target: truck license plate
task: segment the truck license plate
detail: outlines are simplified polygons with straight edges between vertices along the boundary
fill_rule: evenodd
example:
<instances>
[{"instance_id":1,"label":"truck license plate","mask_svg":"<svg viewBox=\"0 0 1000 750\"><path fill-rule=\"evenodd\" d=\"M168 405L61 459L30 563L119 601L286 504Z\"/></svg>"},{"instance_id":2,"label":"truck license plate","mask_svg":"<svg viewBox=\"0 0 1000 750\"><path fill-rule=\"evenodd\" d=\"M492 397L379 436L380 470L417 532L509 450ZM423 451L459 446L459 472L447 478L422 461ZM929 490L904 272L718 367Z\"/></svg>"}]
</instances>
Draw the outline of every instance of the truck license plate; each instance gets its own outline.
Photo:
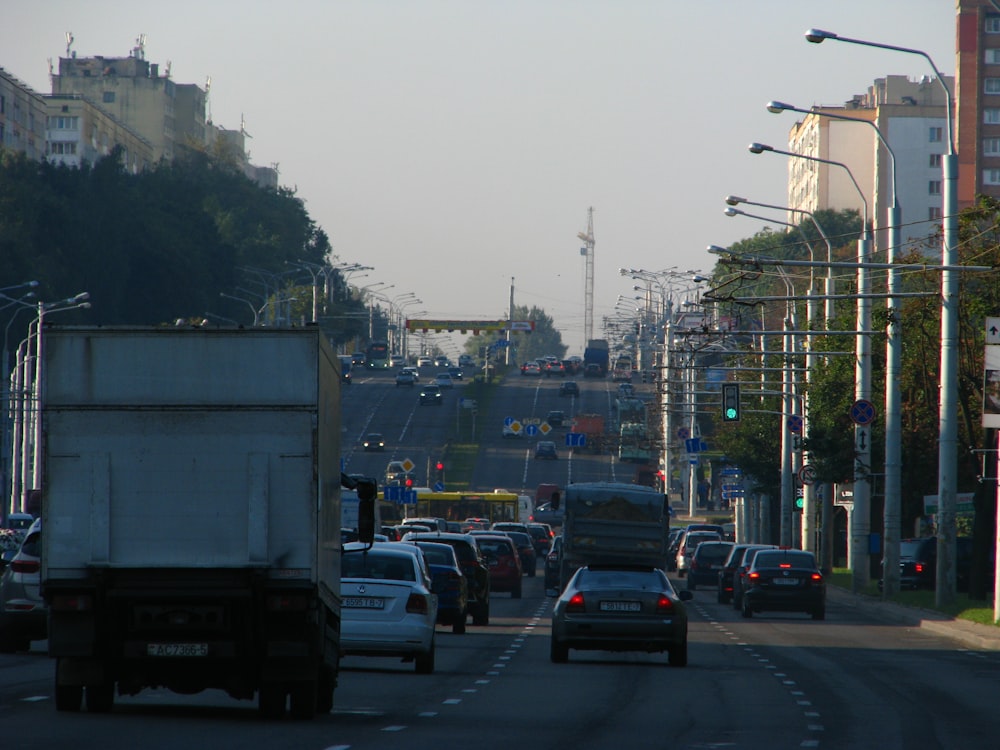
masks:
<instances>
[{"instance_id":1,"label":"truck license plate","mask_svg":"<svg viewBox=\"0 0 1000 750\"><path fill-rule=\"evenodd\" d=\"M147 655L157 657L204 657L208 655L208 645L205 643L149 643L147 646Z\"/></svg>"}]
</instances>

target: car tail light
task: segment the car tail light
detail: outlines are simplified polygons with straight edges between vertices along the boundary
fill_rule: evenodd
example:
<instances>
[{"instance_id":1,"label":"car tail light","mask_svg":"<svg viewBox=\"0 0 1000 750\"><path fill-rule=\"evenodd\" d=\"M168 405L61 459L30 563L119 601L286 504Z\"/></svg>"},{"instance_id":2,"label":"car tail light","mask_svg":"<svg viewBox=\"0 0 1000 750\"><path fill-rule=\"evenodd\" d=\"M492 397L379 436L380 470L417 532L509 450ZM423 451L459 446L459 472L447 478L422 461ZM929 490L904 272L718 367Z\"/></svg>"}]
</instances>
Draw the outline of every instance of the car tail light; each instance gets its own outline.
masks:
<instances>
[{"instance_id":1,"label":"car tail light","mask_svg":"<svg viewBox=\"0 0 1000 750\"><path fill-rule=\"evenodd\" d=\"M33 560L15 560L10 563L10 567L13 573L31 574L39 572L40 568L40 565L39 561Z\"/></svg>"},{"instance_id":2,"label":"car tail light","mask_svg":"<svg viewBox=\"0 0 1000 750\"><path fill-rule=\"evenodd\" d=\"M760 573L755 571L756 572L750 572L747 576L748 580L753 582L758 581L761 577Z\"/></svg>"},{"instance_id":3,"label":"car tail light","mask_svg":"<svg viewBox=\"0 0 1000 750\"><path fill-rule=\"evenodd\" d=\"M923 563L918 562L914 564L914 569L916 573L920 574L924 572L924 567Z\"/></svg>"},{"instance_id":4,"label":"car tail light","mask_svg":"<svg viewBox=\"0 0 1000 750\"><path fill-rule=\"evenodd\" d=\"M790 563L779 563L779 568L785 569L789 569L792 567Z\"/></svg>"},{"instance_id":5,"label":"car tail light","mask_svg":"<svg viewBox=\"0 0 1000 750\"><path fill-rule=\"evenodd\" d=\"M568 600L566 607L566 613L581 613L585 611L585 602L582 593L576 593Z\"/></svg>"},{"instance_id":6,"label":"car tail light","mask_svg":"<svg viewBox=\"0 0 1000 750\"><path fill-rule=\"evenodd\" d=\"M59 612L90 612L93 608L93 600L90 595L70 594L58 594L52 597L50 605L52 610Z\"/></svg>"},{"instance_id":7,"label":"car tail light","mask_svg":"<svg viewBox=\"0 0 1000 750\"><path fill-rule=\"evenodd\" d=\"M420 594L416 593L411 593L406 604L406 612L413 614L427 614L429 608L427 598Z\"/></svg>"},{"instance_id":8,"label":"car tail light","mask_svg":"<svg viewBox=\"0 0 1000 750\"><path fill-rule=\"evenodd\" d=\"M289 594L271 594L266 597L265 604L267 610L273 612L298 612L307 610L307 596L303 594L287 595Z\"/></svg>"},{"instance_id":9,"label":"car tail light","mask_svg":"<svg viewBox=\"0 0 1000 750\"><path fill-rule=\"evenodd\" d=\"M672 613L674 610L674 603L669 597L661 594L657 602L656 609L657 613Z\"/></svg>"},{"instance_id":10,"label":"car tail light","mask_svg":"<svg viewBox=\"0 0 1000 750\"><path fill-rule=\"evenodd\" d=\"M811 582L816 583L823 583L823 576L819 573L812 573L810 578Z\"/></svg>"}]
</instances>

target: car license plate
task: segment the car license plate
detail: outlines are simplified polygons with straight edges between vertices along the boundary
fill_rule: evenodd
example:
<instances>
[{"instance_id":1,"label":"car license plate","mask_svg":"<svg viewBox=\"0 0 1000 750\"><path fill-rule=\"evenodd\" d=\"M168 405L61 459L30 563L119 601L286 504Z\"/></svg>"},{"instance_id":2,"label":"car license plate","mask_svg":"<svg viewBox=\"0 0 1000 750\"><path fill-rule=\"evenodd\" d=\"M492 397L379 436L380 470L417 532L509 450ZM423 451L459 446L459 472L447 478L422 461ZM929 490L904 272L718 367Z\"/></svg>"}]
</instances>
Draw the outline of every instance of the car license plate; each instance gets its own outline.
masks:
<instances>
[{"instance_id":1,"label":"car license plate","mask_svg":"<svg viewBox=\"0 0 1000 750\"><path fill-rule=\"evenodd\" d=\"M599 610L605 612L637 612L641 611L641 603L637 601L601 601L599 605Z\"/></svg>"},{"instance_id":2,"label":"car license plate","mask_svg":"<svg viewBox=\"0 0 1000 750\"><path fill-rule=\"evenodd\" d=\"M384 609L384 599L375 597L347 597L342 600L342 606L349 608Z\"/></svg>"},{"instance_id":3,"label":"car license plate","mask_svg":"<svg viewBox=\"0 0 1000 750\"><path fill-rule=\"evenodd\" d=\"M797 578L776 578L772 580L774 584L777 585L789 586L798 585L799 581Z\"/></svg>"},{"instance_id":4,"label":"car license plate","mask_svg":"<svg viewBox=\"0 0 1000 750\"><path fill-rule=\"evenodd\" d=\"M147 655L157 657L204 657L208 655L208 645L205 643L149 643L147 646Z\"/></svg>"}]
</instances>

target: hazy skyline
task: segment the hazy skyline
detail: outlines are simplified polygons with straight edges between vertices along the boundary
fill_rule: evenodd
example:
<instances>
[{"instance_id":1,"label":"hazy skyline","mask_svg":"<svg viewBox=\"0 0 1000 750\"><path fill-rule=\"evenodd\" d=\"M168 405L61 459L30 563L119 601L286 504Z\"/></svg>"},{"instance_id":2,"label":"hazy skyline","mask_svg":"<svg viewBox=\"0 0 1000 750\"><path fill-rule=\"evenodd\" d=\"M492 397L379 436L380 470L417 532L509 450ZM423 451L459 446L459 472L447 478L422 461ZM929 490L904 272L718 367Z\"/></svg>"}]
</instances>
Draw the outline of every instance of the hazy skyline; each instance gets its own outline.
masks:
<instances>
[{"instance_id":1,"label":"hazy skyline","mask_svg":"<svg viewBox=\"0 0 1000 750\"><path fill-rule=\"evenodd\" d=\"M594 207L595 252L594 333L621 295L632 296L635 281L619 276L619 267L710 271L716 262L706 245L726 245L755 233L762 224L723 216L723 196L732 193L784 206L787 160L749 154L746 147L753 140L785 148L793 116L768 114L764 104L773 98L801 106L842 104L886 75L931 76L933 72L921 57L836 43L808 44L802 35L809 28L926 51L944 75L955 75L955 3L911 0L633 2L436 0L243 2L178 0L167 6L45 0L6 8L0 31L0 66L41 93L50 93L48 58L57 69L71 30L77 56L127 56L142 33L148 61L170 66L173 81L202 85L211 76L210 113L214 124L236 130L244 119L252 163L278 166L280 184L298 191L314 221L327 232L339 260L374 266L355 286L385 282L389 298L412 292L424 303L405 309L410 317L482 319L505 317L512 276L517 304L543 308L555 321L572 353L583 351L584 263L576 233L587 230L587 208Z\"/></svg>"}]
</instances>

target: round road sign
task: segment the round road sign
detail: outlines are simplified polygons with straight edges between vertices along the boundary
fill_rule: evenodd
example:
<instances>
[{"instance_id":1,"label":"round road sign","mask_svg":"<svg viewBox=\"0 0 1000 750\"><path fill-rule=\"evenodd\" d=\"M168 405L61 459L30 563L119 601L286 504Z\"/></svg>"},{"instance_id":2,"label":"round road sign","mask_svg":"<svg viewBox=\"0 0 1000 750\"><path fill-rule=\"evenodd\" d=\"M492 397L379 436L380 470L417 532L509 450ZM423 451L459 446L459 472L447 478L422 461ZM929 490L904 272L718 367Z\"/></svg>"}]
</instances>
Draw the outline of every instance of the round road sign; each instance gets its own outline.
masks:
<instances>
[{"instance_id":1,"label":"round road sign","mask_svg":"<svg viewBox=\"0 0 1000 750\"><path fill-rule=\"evenodd\" d=\"M875 419L875 407L870 401L862 399L858 399L852 406L850 410L850 418L855 424L862 425L868 425Z\"/></svg>"},{"instance_id":2,"label":"round road sign","mask_svg":"<svg viewBox=\"0 0 1000 750\"><path fill-rule=\"evenodd\" d=\"M799 469L798 476L799 479L803 485L811 485L815 483L817 478L817 473L815 468L809 464L805 464Z\"/></svg>"}]
</instances>

